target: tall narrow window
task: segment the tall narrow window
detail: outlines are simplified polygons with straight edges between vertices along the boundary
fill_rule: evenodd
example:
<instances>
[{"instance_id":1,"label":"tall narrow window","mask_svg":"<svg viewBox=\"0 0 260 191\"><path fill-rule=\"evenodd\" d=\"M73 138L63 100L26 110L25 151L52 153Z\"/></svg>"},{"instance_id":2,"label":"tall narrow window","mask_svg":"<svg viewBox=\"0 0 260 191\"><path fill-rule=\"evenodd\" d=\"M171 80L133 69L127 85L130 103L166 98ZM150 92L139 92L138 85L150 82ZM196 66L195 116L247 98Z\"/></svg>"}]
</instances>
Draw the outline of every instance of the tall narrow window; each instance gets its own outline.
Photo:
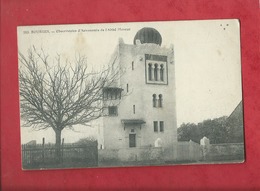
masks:
<instances>
[{"instance_id":1,"label":"tall narrow window","mask_svg":"<svg viewBox=\"0 0 260 191\"><path fill-rule=\"evenodd\" d=\"M129 90L129 86L128 83L126 87L128 93Z\"/></svg>"},{"instance_id":2,"label":"tall narrow window","mask_svg":"<svg viewBox=\"0 0 260 191\"><path fill-rule=\"evenodd\" d=\"M111 95L109 90L107 90L107 99L111 99Z\"/></svg>"},{"instance_id":3,"label":"tall narrow window","mask_svg":"<svg viewBox=\"0 0 260 191\"><path fill-rule=\"evenodd\" d=\"M154 71L154 80L157 81L158 81L158 66L159 65L155 64Z\"/></svg>"},{"instance_id":4,"label":"tall narrow window","mask_svg":"<svg viewBox=\"0 0 260 191\"><path fill-rule=\"evenodd\" d=\"M152 65L150 63L148 66L148 78L151 82L152 78Z\"/></svg>"},{"instance_id":5,"label":"tall narrow window","mask_svg":"<svg viewBox=\"0 0 260 191\"><path fill-rule=\"evenodd\" d=\"M113 98L111 99L116 99L116 90L112 90L112 96Z\"/></svg>"},{"instance_id":6,"label":"tall narrow window","mask_svg":"<svg viewBox=\"0 0 260 191\"><path fill-rule=\"evenodd\" d=\"M162 94L159 94L158 107L162 107Z\"/></svg>"},{"instance_id":7,"label":"tall narrow window","mask_svg":"<svg viewBox=\"0 0 260 191\"><path fill-rule=\"evenodd\" d=\"M153 94L153 107L156 107L156 94Z\"/></svg>"},{"instance_id":8,"label":"tall narrow window","mask_svg":"<svg viewBox=\"0 0 260 191\"><path fill-rule=\"evenodd\" d=\"M134 70L134 61L132 61L132 70Z\"/></svg>"},{"instance_id":9,"label":"tall narrow window","mask_svg":"<svg viewBox=\"0 0 260 191\"><path fill-rule=\"evenodd\" d=\"M118 92L119 91L115 90L115 99L119 98L118 97Z\"/></svg>"},{"instance_id":10,"label":"tall narrow window","mask_svg":"<svg viewBox=\"0 0 260 191\"><path fill-rule=\"evenodd\" d=\"M108 93L105 89L103 92L103 98L104 100L108 99Z\"/></svg>"},{"instance_id":11,"label":"tall narrow window","mask_svg":"<svg viewBox=\"0 0 260 191\"><path fill-rule=\"evenodd\" d=\"M110 95L110 98L112 101L113 97L113 91L111 90L109 91Z\"/></svg>"},{"instance_id":12,"label":"tall narrow window","mask_svg":"<svg viewBox=\"0 0 260 191\"><path fill-rule=\"evenodd\" d=\"M133 114L135 114L135 105L133 105Z\"/></svg>"},{"instance_id":13,"label":"tall narrow window","mask_svg":"<svg viewBox=\"0 0 260 191\"><path fill-rule=\"evenodd\" d=\"M153 124L154 126L154 132L158 132L158 122L156 121L152 122L155 124Z\"/></svg>"},{"instance_id":14,"label":"tall narrow window","mask_svg":"<svg viewBox=\"0 0 260 191\"><path fill-rule=\"evenodd\" d=\"M160 121L160 132L164 132L164 122L162 121Z\"/></svg>"},{"instance_id":15,"label":"tall narrow window","mask_svg":"<svg viewBox=\"0 0 260 191\"><path fill-rule=\"evenodd\" d=\"M164 70L163 65L161 65L160 72L160 80L163 81L164 81Z\"/></svg>"}]
</instances>

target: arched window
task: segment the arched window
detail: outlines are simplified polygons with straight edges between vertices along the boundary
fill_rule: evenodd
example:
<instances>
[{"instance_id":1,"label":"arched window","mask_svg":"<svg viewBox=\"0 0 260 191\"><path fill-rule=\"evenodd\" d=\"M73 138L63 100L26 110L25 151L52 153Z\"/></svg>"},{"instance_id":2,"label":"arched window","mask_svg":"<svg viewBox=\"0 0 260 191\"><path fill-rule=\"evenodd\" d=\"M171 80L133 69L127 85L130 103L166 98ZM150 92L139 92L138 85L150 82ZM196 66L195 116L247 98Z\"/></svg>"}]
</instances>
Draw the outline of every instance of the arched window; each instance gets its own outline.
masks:
<instances>
[{"instance_id":1,"label":"arched window","mask_svg":"<svg viewBox=\"0 0 260 191\"><path fill-rule=\"evenodd\" d=\"M148 66L148 80L150 80L151 82L152 78L152 65L150 63Z\"/></svg>"},{"instance_id":2,"label":"arched window","mask_svg":"<svg viewBox=\"0 0 260 191\"><path fill-rule=\"evenodd\" d=\"M158 107L162 107L162 94L159 94L159 96Z\"/></svg>"},{"instance_id":3,"label":"arched window","mask_svg":"<svg viewBox=\"0 0 260 191\"><path fill-rule=\"evenodd\" d=\"M153 94L153 107L156 107L156 94Z\"/></svg>"},{"instance_id":4,"label":"arched window","mask_svg":"<svg viewBox=\"0 0 260 191\"><path fill-rule=\"evenodd\" d=\"M163 64L161 64L160 73L160 80L163 81L164 81L164 71Z\"/></svg>"},{"instance_id":5,"label":"arched window","mask_svg":"<svg viewBox=\"0 0 260 191\"><path fill-rule=\"evenodd\" d=\"M158 66L159 65L155 64L154 71L154 77L155 81L158 81Z\"/></svg>"}]
</instances>

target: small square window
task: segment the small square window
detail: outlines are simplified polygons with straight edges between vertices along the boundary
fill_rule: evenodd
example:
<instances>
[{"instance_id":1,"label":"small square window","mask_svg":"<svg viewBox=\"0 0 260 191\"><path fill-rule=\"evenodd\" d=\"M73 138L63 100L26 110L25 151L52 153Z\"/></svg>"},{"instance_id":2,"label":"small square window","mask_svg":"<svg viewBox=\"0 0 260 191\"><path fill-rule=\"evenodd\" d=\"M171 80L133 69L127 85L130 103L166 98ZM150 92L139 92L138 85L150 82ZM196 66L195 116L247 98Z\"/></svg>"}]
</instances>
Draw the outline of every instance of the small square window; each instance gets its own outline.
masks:
<instances>
[{"instance_id":1,"label":"small square window","mask_svg":"<svg viewBox=\"0 0 260 191\"><path fill-rule=\"evenodd\" d=\"M109 116L116 116L118 114L117 107L118 106L109 106L108 109Z\"/></svg>"}]
</instances>

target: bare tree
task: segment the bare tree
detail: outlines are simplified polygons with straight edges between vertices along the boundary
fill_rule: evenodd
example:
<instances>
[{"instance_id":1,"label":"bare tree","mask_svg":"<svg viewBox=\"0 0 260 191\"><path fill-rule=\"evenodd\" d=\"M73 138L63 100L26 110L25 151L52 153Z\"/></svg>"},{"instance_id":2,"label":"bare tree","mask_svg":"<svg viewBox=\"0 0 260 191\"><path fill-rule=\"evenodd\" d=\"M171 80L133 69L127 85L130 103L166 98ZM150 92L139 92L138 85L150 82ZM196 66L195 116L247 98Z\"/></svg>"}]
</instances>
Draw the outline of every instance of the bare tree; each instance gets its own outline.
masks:
<instances>
[{"instance_id":1,"label":"bare tree","mask_svg":"<svg viewBox=\"0 0 260 191\"><path fill-rule=\"evenodd\" d=\"M119 71L117 72L111 71L111 67L105 67L101 72L95 72L89 71L86 62L86 57L82 56L76 57L74 62L70 63L68 60L63 62L61 56L59 55L53 60L49 59L49 58L42 49L39 53L34 47L28 50L28 55L19 54L19 61L20 66L19 70L20 92L20 99L21 117L25 126L30 126L36 130L41 130L49 128L53 129L56 135L56 147L58 151L58 155L60 155L61 137L61 133L64 128L68 128L73 129L73 125L88 125L89 122L102 116L103 105L102 100L103 98L102 91L104 87L114 83L118 78Z\"/></svg>"}]
</instances>

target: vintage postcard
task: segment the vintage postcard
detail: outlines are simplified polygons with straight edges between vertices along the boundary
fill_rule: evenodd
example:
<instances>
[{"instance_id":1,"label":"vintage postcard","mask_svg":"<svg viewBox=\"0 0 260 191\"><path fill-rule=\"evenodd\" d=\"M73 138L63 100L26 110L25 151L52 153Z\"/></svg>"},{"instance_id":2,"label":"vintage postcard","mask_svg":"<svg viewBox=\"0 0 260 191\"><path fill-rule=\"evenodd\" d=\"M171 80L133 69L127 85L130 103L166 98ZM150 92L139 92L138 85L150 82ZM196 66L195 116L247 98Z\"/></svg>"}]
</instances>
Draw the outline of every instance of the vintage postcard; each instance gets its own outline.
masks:
<instances>
[{"instance_id":1,"label":"vintage postcard","mask_svg":"<svg viewBox=\"0 0 260 191\"><path fill-rule=\"evenodd\" d=\"M21 129L21 161L23 169L81 168L94 167L141 166L162 165L224 163L244 162L243 104L242 95L240 41L240 30L239 21L234 19L224 20L180 21L91 24L35 26L18 26L18 53Z\"/></svg>"}]
</instances>

